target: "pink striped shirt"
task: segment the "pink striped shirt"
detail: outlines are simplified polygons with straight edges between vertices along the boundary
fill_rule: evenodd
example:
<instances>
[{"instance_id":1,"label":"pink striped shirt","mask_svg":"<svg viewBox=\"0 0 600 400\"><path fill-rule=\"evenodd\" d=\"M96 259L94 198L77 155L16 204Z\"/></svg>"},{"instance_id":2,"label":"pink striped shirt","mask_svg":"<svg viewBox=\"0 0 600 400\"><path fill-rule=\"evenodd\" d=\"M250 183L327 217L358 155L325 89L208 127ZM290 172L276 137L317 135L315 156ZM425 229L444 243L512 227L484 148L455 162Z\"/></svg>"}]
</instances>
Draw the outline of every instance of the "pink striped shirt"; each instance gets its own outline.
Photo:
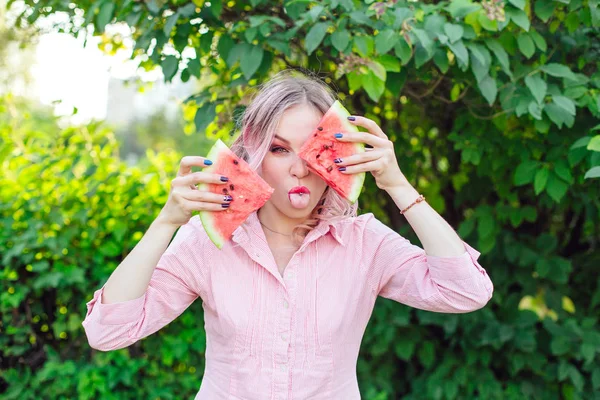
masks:
<instances>
[{"instance_id":1,"label":"pink striped shirt","mask_svg":"<svg viewBox=\"0 0 600 400\"><path fill-rule=\"evenodd\" d=\"M83 324L91 347L106 351L125 347L157 331L180 315L199 296L203 304L207 342L205 371L196 399L289 399L360 399L356 370L359 347L378 295L420 309L448 313L465 313L483 308L492 296L493 285L485 270L477 261L480 253L465 243L464 255L453 257L430 256L368 213L333 223L321 223L309 233L281 276L254 211L220 251L208 238L197 215L181 227L158 263L145 294L134 300L110 304L101 303L102 286L87 304L88 311Z\"/></svg>"}]
</instances>

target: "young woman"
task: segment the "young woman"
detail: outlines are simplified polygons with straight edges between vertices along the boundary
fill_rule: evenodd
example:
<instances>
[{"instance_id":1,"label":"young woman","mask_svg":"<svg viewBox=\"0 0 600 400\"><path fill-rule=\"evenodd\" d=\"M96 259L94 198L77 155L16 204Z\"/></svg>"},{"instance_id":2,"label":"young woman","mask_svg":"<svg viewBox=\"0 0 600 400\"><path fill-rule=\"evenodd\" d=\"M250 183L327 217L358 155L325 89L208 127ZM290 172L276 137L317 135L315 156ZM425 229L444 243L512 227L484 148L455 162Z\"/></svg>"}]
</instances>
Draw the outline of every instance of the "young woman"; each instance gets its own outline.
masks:
<instances>
[{"instance_id":1,"label":"young woman","mask_svg":"<svg viewBox=\"0 0 600 400\"><path fill-rule=\"evenodd\" d=\"M296 155L335 98L330 89L317 79L285 71L264 85L244 113L240 135L231 148L249 163L275 191L269 201L235 231L231 240L219 251L208 238L197 215L191 218L192 210L224 211L230 199L196 189L200 182L222 182L221 176L202 172L191 173L191 167L211 163L198 155L183 158L166 204L139 243L112 274L104 286L95 292L83 324L91 347L106 351L125 347L157 331L180 315L198 296L202 299L207 340L206 367L197 399L360 399L355 367L361 340L378 295L416 308L445 313L465 313L481 309L492 296L493 285L484 268L477 261L480 253L461 240L452 227L420 197L399 169L392 144L376 122L360 116L348 118L369 132L341 133L340 141L361 142L373 146L366 151L337 161L346 174L371 171L378 187L388 193L414 230L425 249L417 247L378 220L370 213L356 216L357 209L332 190ZM291 190L300 187L308 194L298 195Z\"/></svg>"}]
</instances>

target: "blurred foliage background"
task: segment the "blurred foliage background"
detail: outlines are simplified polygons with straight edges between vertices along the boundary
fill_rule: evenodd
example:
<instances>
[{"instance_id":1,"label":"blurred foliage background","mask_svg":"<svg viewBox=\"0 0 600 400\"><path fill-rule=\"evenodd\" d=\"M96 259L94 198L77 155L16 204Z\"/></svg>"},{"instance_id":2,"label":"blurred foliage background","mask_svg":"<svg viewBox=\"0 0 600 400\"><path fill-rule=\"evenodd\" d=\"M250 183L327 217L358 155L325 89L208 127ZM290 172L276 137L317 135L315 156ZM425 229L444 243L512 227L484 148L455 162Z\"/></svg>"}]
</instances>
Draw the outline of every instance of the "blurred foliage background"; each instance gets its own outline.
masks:
<instances>
[{"instance_id":1,"label":"blurred foliage background","mask_svg":"<svg viewBox=\"0 0 600 400\"><path fill-rule=\"evenodd\" d=\"M363 341L358 367L359 385L364 399L596 399L600 397L600 279L598 274L600 227L600 13L597 0L418 1L300 0L88 1L28 0L14 27L0 30L3 37L29 31L39 19L60 13L69 19L54 28L71 35L100 35L108 52L124 43L121 34L106 34L105 26L116 23L129 26L136 46L132 55L146 71L161 67L165 81L198 79L198 91L182 105L180 123L167 125L159 114L120 136L102 122L62 127L48 110L6 93L0 97L0 250L2 279L0 289L0 394L7 399L53 398L160 399L192 398L200 385L204 363L205 339L199 301L163 330L125 349L107 353L90 350L81 327L86 302L141 237L167 199L168 186L183 155L204 154L217 137L230 143L237 134L234 123L243 111L252 88L286 67L313 71L335 89L350 112L375 119L395 143L400 167L413 184L462 236L482 253L480 260L495 284L494 296L486 307L470 314L438 314L414 309L383 299L378 302ZM381 195L370 176L360 199L361 212L370 212L416 244L420 243L389 197ZM144 155L134 166L125 162L119 152L125 147Z\"/></svg>"}]
</instances>

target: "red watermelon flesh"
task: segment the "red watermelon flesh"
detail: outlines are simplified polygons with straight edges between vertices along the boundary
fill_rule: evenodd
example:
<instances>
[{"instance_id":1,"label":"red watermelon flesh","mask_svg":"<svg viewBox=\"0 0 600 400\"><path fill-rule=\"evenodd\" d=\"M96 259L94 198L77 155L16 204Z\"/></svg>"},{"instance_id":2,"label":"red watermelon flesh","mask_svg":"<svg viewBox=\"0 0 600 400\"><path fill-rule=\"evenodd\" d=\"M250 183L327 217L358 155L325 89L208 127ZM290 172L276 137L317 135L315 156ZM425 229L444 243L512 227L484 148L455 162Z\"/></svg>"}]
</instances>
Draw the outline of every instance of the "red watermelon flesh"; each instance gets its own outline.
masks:
<instances>
[{"instance_id":1,"label":"red watermelon flesh","mask_svg":"<svg viewBox=\"0 0 600 400\"><path fill-rule=\"evenodd\" d=\"M203 168L203 172L215 173L230 178L226 184L202 184L198 185L199 190L208 191L224 195L228 194L233 197L229 208L223 211L200 211L199 215L204 228L211 240L220 250L224 243L231 238L233 232L246 220L248 216L266 203L274 191L248 164L234 153L219 139L210 150L207 156L214 163L210 166Z\"/></svg>"},{"instance_id":2,"label":"red watermelon flesh","mask_svg":"<svg viewBox=\"0 0 600 400\"><path fill-rule=\"evenodd\" d=\"M334 138L334 133L359 132L358 128L347 120L349 113L337 99L322 118L317 127L301 148L298 155L307 162L309 168L320 177L333 189L343 197L353 203L357 200L361 192L365 178L365 173L345 174L339 171L333 159L344 158L357 153L364 152L365 148L363 143L341 142Z\"/></svg>"}]
</instances>

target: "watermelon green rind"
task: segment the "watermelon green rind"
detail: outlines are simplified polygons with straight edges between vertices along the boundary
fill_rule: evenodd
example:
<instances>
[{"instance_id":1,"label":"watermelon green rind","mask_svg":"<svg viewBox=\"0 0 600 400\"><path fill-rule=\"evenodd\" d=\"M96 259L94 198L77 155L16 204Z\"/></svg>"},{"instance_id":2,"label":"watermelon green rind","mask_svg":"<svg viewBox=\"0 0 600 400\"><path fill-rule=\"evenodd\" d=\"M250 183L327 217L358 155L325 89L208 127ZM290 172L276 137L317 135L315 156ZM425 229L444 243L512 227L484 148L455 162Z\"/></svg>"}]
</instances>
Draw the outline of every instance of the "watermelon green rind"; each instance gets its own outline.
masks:
<instances>
[{"instance_id":1,"label":"watermelon green rind","mask_svg":"<svg viewBox=\"0 0 600 400\"><path fill-rule=\"evenodd\" d=\"M200 219L207 234L213 243L220 249L221 249L225 242L214 227L217 225L214 217L214 212L201 211L199 213ZM206 158L210 160L216 159L218 158L218 154L228 148L222 140L218 139L207 154ZM205 183L203 183L198 185L198 189L202 191L209 191L210 185ZM207 172L211 172L208 166L202 171Z\"/></svg>"},{"instance_id":2,"label":"watermelon green rind","mask_svg":"<svg viewBox=\"0 0 600 400\"><path fill-rule=\"evenodd\" d=\"M211 228L217 225L214 217L213 219L214 212L199 212L200 218L205 231L213 243L220 249L222 248L225 242L215 229Z\"/></svg>"},{"instance_id":3,"label":"watermelon green rind","mask_svg":"<svg viewBox=\"0 0 600 400\"><path fill-rule=\"evenodd\" d=\"M318 126L301 148L298 156L306 161L310 169L324 180L334 190L349 201L354 204L360 195L366 177L366 173L345 174L341 173L333 162L333 158L342 158L365 151L364 142L355 143L338 141L332 136L338 132L359 132L358 127L347 120L350 114L340 102L336 100L323 116L319 122Z\"/></svg>"}]
</instances>

